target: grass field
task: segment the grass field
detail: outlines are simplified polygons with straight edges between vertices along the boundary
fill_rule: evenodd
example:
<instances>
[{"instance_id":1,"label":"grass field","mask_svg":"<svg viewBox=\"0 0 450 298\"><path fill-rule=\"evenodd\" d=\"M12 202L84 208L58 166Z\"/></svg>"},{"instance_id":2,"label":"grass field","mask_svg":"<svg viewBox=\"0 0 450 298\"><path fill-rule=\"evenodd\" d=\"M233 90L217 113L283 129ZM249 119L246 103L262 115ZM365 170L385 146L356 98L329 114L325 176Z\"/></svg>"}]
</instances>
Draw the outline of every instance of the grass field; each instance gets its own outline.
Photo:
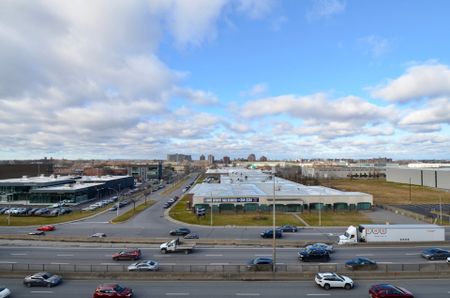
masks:
<instances>
[{"instance_id":1,"label":"grass field","mask_svg":"<svg viewBox=\"0 0 450 298\"><path fill-rule=\"evenodd\" d=\"M131 209L126 212L125 212L117 217L116 217L110 222L115 223L119 223L124 222L133 217L137 215L143 211L147 208L153 205L153 204L157 202L153 200L147 200L147 201L138 205L137 205L135 209Z\"/></svg>"},{"instance_id":2,"label":"grass field","mask_svg":"<svg viewBox=\"0 0 450 298\"><path fill-rule=\"evenodd\" d=\"M333 212L329 211L321 212L320 220L321 222L320 226L344 226L355 225L373 223L365 214L365 212L349 211ZM301 218L305 220L309 225L314 226L319 226L319 212L305 212L300 214Z\"/></svg>"},{"instance_id":3,"label":"grass field","mask_svg":"<svg viewBox=\"0 0 450 298\"><path fill-rule=\"evenodd\" d=\"M410 185L406 184L387 182L383 180L335 179L337 180L320 180L321 185L345 191L355 191L368 193L373 195L374 199L374 204L400 204L431 203L438 204L441 196L443 203L450 203L450 193L429 188L420 186L411 185L411 200L410 197Z\"/></svg>"}]
</instances>

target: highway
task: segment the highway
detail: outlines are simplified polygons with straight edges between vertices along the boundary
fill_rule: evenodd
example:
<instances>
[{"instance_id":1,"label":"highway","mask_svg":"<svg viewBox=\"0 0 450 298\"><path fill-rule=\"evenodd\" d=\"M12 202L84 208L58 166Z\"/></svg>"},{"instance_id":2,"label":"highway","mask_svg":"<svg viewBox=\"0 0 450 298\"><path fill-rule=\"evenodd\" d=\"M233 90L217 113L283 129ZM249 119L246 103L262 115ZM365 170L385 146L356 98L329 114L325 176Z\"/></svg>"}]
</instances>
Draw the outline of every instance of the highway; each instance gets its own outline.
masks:
<instances>
[{"instance_id":1,"label":"highway","mask_svg":"<svg viewBox=\"0 0 450 298\"><path fill-rule=\"evenodd\" d=\"M448 280L399 280L395 281L367 280L355 281L355 288L351 290L338 289L324 290L315 285L314 281L266 282L240 282L212 281L208 282L196 281L120 281L113 281L132 288L136 298L198 297L214 297L218 298L231 297L269 297L273 298L292 297L334 297L338 298L353 297L357 298L368 297L368 291L371 285L386 282L404 287L414 293L414 298L448 298L450 291ZM12 290L12 297L31 297L42 298L53 297L57 298L61 297L70 298L91 297L98 284L111 281L94 280L87 281L71 280L65 280L61 285L51 288L27 288L22 285L22 280L12 279L0 279L0 283Z\"/></svg>"},{"instance_id":2,"label":"highway","mask_svg":"<svg viewBox=\"0 0 450 298\"><path fill-rule=\"evenodd\" d=\"M19 246L0 246L0 264L79 264L106 265L120 264L127 265L133 261L112 261L111 255L125 248L87 247L66 247L53 245L40 247L36 246L31 247ZM162 265L196 265L200 264L205 265L217 264L230 265L246 264L248 260L260 256L272 257L272 248L246 247L197 247L192 254L186 255L181 253L161 254L157 247L142 247L142 259L150 259L158 261ZM420 256L421 251L428 246L407 247L338 247L331 257L330 263L344 264L347 260L358 256L370 258L380 263L444 263L444 260L432 261L426 260ZM297 257L298 248L277 248L277 264L299 264ZM449 249L450 247L442 247Z\"/></svg>"}]
</instances>

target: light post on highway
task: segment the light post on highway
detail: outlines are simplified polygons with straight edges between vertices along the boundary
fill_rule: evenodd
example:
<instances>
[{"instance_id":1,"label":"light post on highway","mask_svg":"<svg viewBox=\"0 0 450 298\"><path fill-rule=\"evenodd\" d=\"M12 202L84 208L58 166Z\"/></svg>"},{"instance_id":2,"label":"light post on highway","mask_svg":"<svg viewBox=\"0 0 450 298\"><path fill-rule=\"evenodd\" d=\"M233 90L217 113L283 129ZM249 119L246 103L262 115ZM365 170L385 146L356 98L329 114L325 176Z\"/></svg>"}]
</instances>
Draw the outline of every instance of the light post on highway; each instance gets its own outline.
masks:
<instances>
[{"instance_id":1,"label":"light post on highway","mask_svg":"<svg viewBox=\"0 0 450 298\"><path fill-rule=\"evenodd\" d=\"M273 215L273 264L272 268L274 275L276 271L276 218L275 214L276 214L275 194L275 174L274 172L272 177L273 181L273 196L272 200L273 204L273 211L272 209Z\"/></svg>"},{"instance_id":2,"label":"light post on highway","mask_svg":"<svg viewBox=\"0 0 450 298\"><path fill-rule=\"evenodd\" d=\"M111 188L106 188L109 190L115 191L117 196L116 216L117 218L119 215L119 201L120 195L119 191L115 190L117 189Z\"/></svg>"}]
</instances>

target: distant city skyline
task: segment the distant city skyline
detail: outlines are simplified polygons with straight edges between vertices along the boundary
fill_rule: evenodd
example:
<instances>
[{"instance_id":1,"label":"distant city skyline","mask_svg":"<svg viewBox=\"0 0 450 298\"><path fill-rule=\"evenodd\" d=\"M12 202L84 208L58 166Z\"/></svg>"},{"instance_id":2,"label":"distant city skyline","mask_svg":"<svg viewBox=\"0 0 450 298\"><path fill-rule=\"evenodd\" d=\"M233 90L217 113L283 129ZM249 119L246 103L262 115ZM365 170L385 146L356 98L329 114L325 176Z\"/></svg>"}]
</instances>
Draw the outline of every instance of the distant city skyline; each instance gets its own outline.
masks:
<instances>
[{"instance_id":1,"label":"distant city skyline","mask_svg":"<svg viewBox=\"0 0 450 298\"><path fill-rule=\"evenodd\" d=\"M386 156L395 159L450 159L450 44L446 38L450 20L450 1L399 1L311 0L300 1L248 0L220 0L64 1L47 0L35 1L0 1L0 160L52 158L81 159L165 159L167 154L178 153L195 157L213 155L216 161L226 156L232 159L254 155L258 161L262 155L271 160L294 160L302 158L347 158L362 159Z\"/></svg>"}]
</instances>

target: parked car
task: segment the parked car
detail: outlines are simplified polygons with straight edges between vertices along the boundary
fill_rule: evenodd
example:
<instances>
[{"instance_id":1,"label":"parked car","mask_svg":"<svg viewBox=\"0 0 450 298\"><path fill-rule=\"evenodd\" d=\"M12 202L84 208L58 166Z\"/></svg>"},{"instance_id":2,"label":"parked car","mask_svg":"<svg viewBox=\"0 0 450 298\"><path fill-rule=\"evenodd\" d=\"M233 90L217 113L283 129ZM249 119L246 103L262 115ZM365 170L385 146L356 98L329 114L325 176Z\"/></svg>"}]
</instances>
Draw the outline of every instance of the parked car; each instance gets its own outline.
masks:
<instances>
[{"instance_id":1,"label":"parked car","mask_svg":"<svg viewBox=\"0 0 450 298\"><path fill-rule=\"evenodd\" d=\"M35 212L34 215L45 215L49 213L51 211L47 208L41 208Z\"/></svg>"},{"instance_id":2,"label":"parked car","mask_svg":"<svg viewBox=\"0 0 450 298\"><path fill-rule=\"evenodd\" d=\"M273 229L267 229L260 233L260 236L263 238L273 238ZM275 229L275 238L282 238L282 232L279 228Z\"/></svg>"},{"instance_id":3,"label":"parked car","mask_svg":"<svg viewBox=\"0 0 450 298\"><path fill-rule=\"evenodd\" d=\"M131 288L125 287L118 284L100 284L96 289L93 295L93 298L100 298L104 297L111 298L121 298L125 297L128 298L133 296L133 292Z\"/></svg>"},{"instance_id":4,"label":"parked car","mask_svg":"<svg viewBox=\"0 0 450 298\"><path fill-rule=\"evenodd\" d=\"M299 260L304 262L313 261L324 261L326 262L330 260L330 258L329 254L326 250L320 249L303 249L298 252L298 258Z\"/></svg>"},{"instance_id":5,"label":"parked car","mask_svg":"<svg viewBox=\"0 0 450 298\"><path fill-rule=\"evenodd\" d=\"M36 229L39 231L51 231L55 230L55 226L51 225L47 225L39 227Z\"/></svg>"},{"instance_id":6,"label":"parked car","mask_svg":"<svg viewBox=\"0 0 450 298\"><path fill-rule=\"evenodd\" d=\"M298 230L299 229L295 226L291 225L284 225L279 228L282 232L297 232Z\"/></svg>"},{"instance_id":7,"label":"parked car","mask_svg":"<svg viewBox=\"0 0 450 298\"><path fill-rule=\"evenodd\" d=\"M196 233L192 233L192 232L188 234L183 237L185 239L199 239L199 235Z\"/></svg>"},{"instance_id":8,"label":"parked car","mask_svg":"<svg viewBox=\"0 0 450 298\"><path fill-rule=\"evenodd\" d=\"M104 233L95 233L90 236L91 237L102 238L106 237L106 234Z\"/></svg>"},{"instance_id":9,"label":"parked car","mask_svg":"<svg viewBox=\"0 0 450 298\"><path fill-rule=\"evenodd\" d=\"M45 232L43 231L32 231L34 232L29 232L28 235L45 235Z\"/></svg>"},{"instance_id":10,"label":"parked car","mask_svg":"<svg viewBox=\"0 0 450 298\"><path fill-rule=\"evenodd\" d=\"M450 258L450 252L446 250L438 248L429 248L422 251L422 257L423 257L428 260L446 260L449 256Z\"/></svg>"},{"instance_id":11,"label":"parked car","mask_svg":"<svg viewBox=\"0 0 450 298\"><path fill-rule=\"evenodd\" d=\"M304 248L307 249L320 249L325 250L329 253L333 253L334 252L334 248L333 245L331 245L323 243L315 243L310 245L309 245Z\"/></svg>"},{"instance_id":12,"label":"parked car","mask_svg":"<svg viewBox=\"0 0 450 298\"><path fill-rule=\"evenodd\" d=\"M166 209L170 207L172 205L170 203L166 202L163 204L163 208Z\"/></svg>"},{"instance_id":13,"label":"parked car","mask_svg":"<svg viewBox=\"0 0 450 298\"><path fill-rule=\"evenodd\" d=\"M130 249L122 251L121 251L118 253L113 254L112 257L113 260L138 260L141 256L141 250L139 249Z\"/></svg>"},{"instance_id":14,"label":"parked car","mask_svg":"<svg viewBox=\"0 0 450 298\"><path fill-rule=\"evenodd\" d=\"M373 270L377 268L377 263L374 261L367 258L361 257L357 257L359 258L352 259L346 262L345 265L346 268L352 270L358 270L362 269Z\"/></svg>"},{"instance_id":15,"label":"parked car","mask_svg":"<svg viewBox=\"0 0 450 298\"><path fill-rule=\"evenodd\" d=\"M39 286L52 287L57 285L61 283L62 282L62 278L58 275L54 275L48 272L39 272L32 275L27 276L25 277L23 282L25 286L29 287L34 286Z\"/></svg>"},{"instance_id":16,"label":"parked car","mask_svg":"<svg viewBox=\"0 0 450 298\"><path fill-rule=\"evenodd\" d=\"M159 270L159 263L155 261L151 260L146 260L138 262L132 264L128 266L128 271L155 271Z\"/></svg>"},{"instance_id":17,"label":"parked car","mask_svg":"<svg viewBox=\"0 0 450 298\"><path fill-rule=\"evenodd\" d=\"M170 231L169 234L172 236L184 236L191 233L190 229L182 227L180 227Z\"/></svg>"},{"instance_id":18,"label":"parked car","mask_svg":"<svg viewBox=\"0 0 450 298\"><path fill-rule=\"evenodd\" d=\"M330 272L325 273L317 273L315 277L315 280L316 284L327 290L331 288L344 288L348 290L353 288L354 284L352 279L346 276L340 275L336 273L332 272Z\"/></svg>"},{"instance_id":19,"label":"parked car","mask_svg":"<svg viewBox=\"0 0 450 298\"><path fill-rule=\"evenodd\" d=\"M274 261L270 258L266 257L258 257L251 260L247 263L247 269L251 271L268 271L272 270L273 262Z\"/></svg>"},{"instance_id":20,"label":"parked car","mask_svg":"<svg viewBox=\"0 0 450 298\"><path fill-rule=\"evenodd\" d=\"M5 298L10 296L11 295L11 291L8 288L4 287L0 287L0 298Z\"/></svg>"},{"instance_id":21,"label":"parked car","mask_svg":"<svg viewBox=\"0 0 450 298\"><path fill-rule=\"evenodd\" d=\"M401 297L406 298L414 298L414 296L411 292L404 288L396 286L389 284L376 284L378 285L373 285L369 290L369 296L372 298L389 298L394 297L399 298Z\"/></svg>"}]
</instances>

